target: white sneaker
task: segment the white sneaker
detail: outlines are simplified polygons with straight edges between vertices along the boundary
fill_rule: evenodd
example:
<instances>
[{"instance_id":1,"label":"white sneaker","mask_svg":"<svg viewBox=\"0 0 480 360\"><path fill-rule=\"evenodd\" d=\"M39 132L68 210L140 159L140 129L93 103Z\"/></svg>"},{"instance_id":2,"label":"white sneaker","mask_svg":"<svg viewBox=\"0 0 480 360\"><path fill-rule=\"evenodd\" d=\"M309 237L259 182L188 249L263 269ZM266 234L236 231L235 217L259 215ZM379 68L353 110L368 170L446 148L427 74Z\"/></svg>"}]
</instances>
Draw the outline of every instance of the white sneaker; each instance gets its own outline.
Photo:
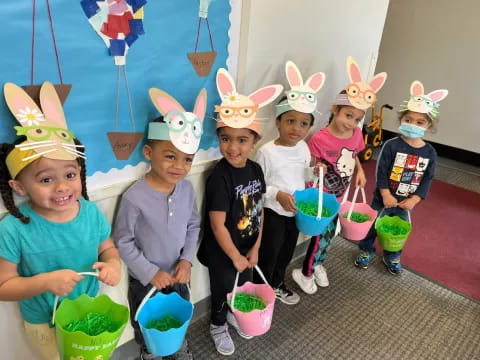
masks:
<instances>
[{"instance_id":1,"label":"white sneaker","mask_svg":"<svg viewBox=\"0 0 480 360\"><path fill-rule=\"evenodd\" d=\"M241 329L234 315L229 311L227 314L227 323L229 323L237 332L239 336L243 338L248 340L253 338L253 336L245 334Z\"/></svg>"},{"instance_id":2,"label":"white sneaker","mask_svg":"<svg viewBox=\"0 0 480 360\"><path fill-rule=\"evenodd\" d=\"M323 265L319 264L314 267L314 276L316 284L321 287L328 287L329 285L329 281L327 275L326 269Z\"/></svg>"},{"instance_id":3,"label":"white sneaker","mask_svg":"<svg viewBox=\"0 0 480 360\"><path fill-rule=\"evenodd\" d=\"M315 283L314 277L313 275L309 278L303 275L301 269L294 269L292 272L292 277L293 279L304 292L308 294L314 294L318 289L316 284Z\"/></svg>"},{"instance_id":4,"label":"white sneaker","mask_svg":"<svg viewBox=\"0 0 480 360\"><path fill-rule=\"evenodd\" d=\"M216 349L220 354L228 356L233 354L235 350L235 347L228 330L228 325L226 322L224 325L218 326L211 324L210 329L211 336L214 342Z\"/></svg>"}]
</instances>

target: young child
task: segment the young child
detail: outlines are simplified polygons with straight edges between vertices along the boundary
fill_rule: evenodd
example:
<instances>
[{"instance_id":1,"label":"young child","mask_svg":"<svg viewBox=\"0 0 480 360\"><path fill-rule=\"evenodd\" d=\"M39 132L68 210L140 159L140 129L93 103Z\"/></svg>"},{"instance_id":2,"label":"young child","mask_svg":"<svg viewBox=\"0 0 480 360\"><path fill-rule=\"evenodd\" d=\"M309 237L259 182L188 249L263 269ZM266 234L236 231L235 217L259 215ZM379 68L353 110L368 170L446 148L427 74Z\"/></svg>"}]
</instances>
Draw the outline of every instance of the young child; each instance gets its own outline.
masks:
<instances>
[{"instance_id":1,"label":"young child","mask_svg":"<svg viewBox=\"0 0 480 360\"><path fill-rule=\"evenodd\" d=\"M299 233L295 221L295 199L293 195L294 191L304 189L306 180L305 173L311 162L311 156L307 145L303 140L313 124L317 100L317 93L324 84L325 77L324 73L315 73L304 84L299 70L293 62L286 62L286 75L291 88L276 107L276 123L280 137L265 144L258 150L256 159L263 171L267 187L264 208L264 224L259 255L259 265L270 284L275 290L277 298L284 303L291 305L298 303L300 299L299 295L288 288L284 281L286 267L291 261L296 245Z\"/></svg>"},{"instance_id":2,"label":"young child","mask_svg":"<svg viewBox=\"0 0 480 360\"><path fill-rule=\"evenodd\" d=\"M422 139L426 130L434 128L437 120L439 101L443 100L448 94L448 90L436 90L425 95L423 86L420 81L414 81L410 88L410 99L401 107L399 119L400 123L399 131L401 135L385 142L377 160L376 175L376 186L371 207L379 211L379 215L396 215L408 221L409 219L408 213L422 200L426 199L434 173L436 161L436 153L433 147ZM374 242L377 235L374 224L365 238L359 243L360 253L354 262L357 267L366 269L373 259L375 252ZM390 273L394 275L400 275L403 269L400 260L401 251L394 252L384 251L383 256L383 262Z\"/></svg>"},{"instance_id":3,"label":"young child","mask_svg":"<svg viewBox=\"0 0 480 360\"><path fill-rule=\"evenodd\" d=\"M358 125L364 116L366 110L376 101L376 93L383 85L387 77L386 73L377 74L367 83L362 80L360 70L353 57L348 57L347 62L347 71L351 83L337 96L332 109L329 125L314 134L308 143L312 156L316 159L316 163L321 163L325 170L324 187L325 192L335 194L338 199L342 198L351 181L355 168L357 169L355 185L364 187L366 180L363 170L357 155L365 147L361 130ZM323 264L335 236L336 220L334 220L321 235L312 237L301 269L294 269L291 276L305 293L312 294L318 290L317 285L321 287L327 287L329 283L326 271Z\"/></svg>"},{"instance_id":4,"label":"young child","mask_svg":"<svg viewBox=\"0 0 480 360\"><path fill-rule=\"evenodd\" d=\"M199 249L198 258L202 264L208 267L209 272L211 296L211 319L210 332L217 351L223 355L232 355L235 349L234 344L229 334L227 321L236 329L240 336L247 339L252 338L241 331L233 315L228 310L226 295L232 291L237 271L241 273L239 285L251 279L251 272L246 270L257 265L262 228L262 194L266 192L263 173L259 165L247 158L260 137L258 120L254 119L258 108L273 101L283 89L280 85L273 85L260 89L248 96L238 94L232 78L225 69L219 69L216 76L217 86L222 102L216 109L220 118L217 123L217 132L223 157L216 165L207 181L204 236Z\"/></svg>"},{"instance_id":5,"label":"young child","mask_svg":"<svg viewBox=\"0 0 480 360\"><path fill-rule=\"evenodd\" d=\"M42 358L48 360L59 359L54 328L50 328L55 296L67 297L73 299L84 293L94 297L99 289L97 277L81 276L78 272L99 271L99 280L111 286L117 285L120 279L120 260L110 236L110 225L94 203L89 202L85 185L85 165L83 147L67 127L61 103L52 84L45 81L40 90L41 110L23 89L12 83L4 84L4 93L7 105L21 125L15 127L20 138L13 144L2 144L0 150L0 190L4 204L9 213L0 223L0 301L18 301L28 339ZM30 199L18 208L14 203L12 189L19 195L26 196Z\"/></svg>"},{"instance_id":6,"label":"young child","mask_svg":"<svg viewBox=\"0 0 480 360\"><path fill-rule=\"evenodd\" d=\"M206 90L202 88L196 100L193 112L188 112L172 97L163 91L153 88L149 93L154 105L165 118L165 122L153 122L149 123L147 144L143 148L144 157L151 162L151 169L145 176L134 183L122 197L114 228L114 240L129 271L129 289L128 296L131 312L131 319L136 341L141 347L140 360L159 358L148 352L138 324L134 319L140 303L153 286L166 294L175 292L189 301L189 291L187 287L191 276L191 268L197 244L200 228L200 217L198 213L193 185L185 179L191 167L194 155L198 148L202 132L202 124L206 110L207 98ZM192 359L186 340L181 349L172 356L177 359Z\"/></svg>"}]
</instances>

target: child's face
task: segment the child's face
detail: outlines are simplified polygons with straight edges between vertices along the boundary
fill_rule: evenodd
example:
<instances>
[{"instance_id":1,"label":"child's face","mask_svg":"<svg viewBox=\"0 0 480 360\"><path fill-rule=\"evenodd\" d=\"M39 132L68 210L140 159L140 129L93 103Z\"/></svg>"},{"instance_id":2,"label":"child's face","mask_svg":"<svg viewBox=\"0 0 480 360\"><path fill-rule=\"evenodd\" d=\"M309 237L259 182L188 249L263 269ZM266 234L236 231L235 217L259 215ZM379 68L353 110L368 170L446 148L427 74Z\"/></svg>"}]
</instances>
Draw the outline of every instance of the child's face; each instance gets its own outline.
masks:
<instances>
[{"instance_id":1,"label":"child's face","mask_svg":"<svg viewBox=\"0 0 480 360\"><path fill-rule=\"evenodd\" d=\"M400 120L401 124L409 124L418 126L423 128L427 130L431 127L431 122L427 115L425 114L411 111L407 111L402 117Z\"/></svg>"},{"instance_id":2,"label":"child's face","mask_svg":"<svg viewBox=\"0 0 480 360\"><path fill-rule=\"evenodd\" d=\"M12 188L17 194L30 197L30 203L33 210L40 215L50 220L61 222L70 220L74 218L78 212L78 205L77 200L81 196L82 188L80 172L81 168L76 160L54 160L43 157L29 165L21 171L16 180L10 180L9 183Z\"/></svg>"},{"instance_id":3,"label":"child's face","mask_svg":"<svg viewBox=\"0 0 480 360\"><path fill-rule=\"evenodd\" d=\"M249 154L254 147L257 141L256 136L248 129L242 128L242 129L227 127L222 127L219 131L220 152L232 167L240 168L245 167Z\"/></svg>"},{"instance_id":4,"label":"child's face","mask_svg":"<svg viewBox=\"0 0 480 360\"><path fill-rule=\"evenodd\" d=\"M188 173L191 167L193 161L194 155L185 153L179 150L169 141L153 141L151 146L149 145L145 145L143 151L144 155L151 163L151 170L149 174L152 175L151 179L157 183L159 189L165 188L165 192L170 192L178 182L184 178Z\"/></svg>"},{"instance_id":5,"label":"child's face","mask_svg":"<svg viewBox=\"0 0 480 360\"><path fill-rule=\"evenodd\" d=\"M282 114L276 122L277 127L279 131L279 135L278 144L285 146L292 146L296 145L299 141L303 140L307 134L311 126L312 119L310 114L303 113L298 111L293 110Z\"/></svg>"},{"instance_id":6,"label":"child's face","mask_svg":"<svg viewBox=\"0 0 480 360\"><path fill-rule=\"evenodd\" d=\"M333 121L340 131L345 132L353 131L358 125L365 115L364 111L351 106L343 106L340 108L334 106L333 110L334 116Z\"/></svg>"}]
</instances>

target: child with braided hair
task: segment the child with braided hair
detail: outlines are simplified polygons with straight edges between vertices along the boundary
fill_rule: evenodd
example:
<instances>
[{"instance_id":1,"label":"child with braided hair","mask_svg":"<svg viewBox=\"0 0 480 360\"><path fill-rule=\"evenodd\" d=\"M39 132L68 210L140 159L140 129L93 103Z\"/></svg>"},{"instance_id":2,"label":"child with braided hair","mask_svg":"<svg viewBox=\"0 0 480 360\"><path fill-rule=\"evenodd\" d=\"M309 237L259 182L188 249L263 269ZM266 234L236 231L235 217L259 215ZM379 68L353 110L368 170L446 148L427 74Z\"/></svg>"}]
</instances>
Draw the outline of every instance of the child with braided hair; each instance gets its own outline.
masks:
<instances>
[{"instance_id":1,"label":"child with braided hair","mask_svg":"<svg viewBox=\"0 0 480 360\"><path fill-rule=\"evenodd\" d=\"M45 82L40 89L40 100L43 112L23 89L12 83L4 84L4 94L8 107L22 126L15 127L20 138L13 144L0 144L0 192L5 206L9 214L0 221L0 301L18 301L28 339L43 359L59 359L54 329L49 326L52 315L55 296L75 298L84 293L94 297L99 289L97 277L84 277L77 273L98 270L98 279L108 285L115 286L120 280L120 257L110 237L110 225L94 203L89 202L85 184L86 173L83 146L67 128L60 100L52 84ZM12 193L28 197L28 201L17 208Z\"/></svg>"}]
</instances>

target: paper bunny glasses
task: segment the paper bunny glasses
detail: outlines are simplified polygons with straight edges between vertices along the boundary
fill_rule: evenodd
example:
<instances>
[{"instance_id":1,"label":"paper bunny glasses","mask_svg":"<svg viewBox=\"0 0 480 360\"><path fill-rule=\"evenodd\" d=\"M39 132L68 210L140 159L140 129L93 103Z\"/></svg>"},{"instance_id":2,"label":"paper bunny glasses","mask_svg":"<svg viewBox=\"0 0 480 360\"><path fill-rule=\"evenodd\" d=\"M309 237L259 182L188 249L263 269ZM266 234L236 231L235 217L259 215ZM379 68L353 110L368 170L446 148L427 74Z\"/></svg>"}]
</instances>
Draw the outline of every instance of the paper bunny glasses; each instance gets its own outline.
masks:
<instances>
[{"instance_id":1,"label":"paper bunny glasses","mask_svg":"<svg viewBox=\"0 0 480 360\"><path fill-rule=\"evenodd\" d=\"M448 90L442 89L435 90L425 95L423 85L420 81L416 80L411 83L410 89L410 99L400 106L400 111L404 111L408 110L429 115L431 119L435 119L438 115L439 104L438 102L444 99L448 94Z\"/></svg>"}]
</instances>

